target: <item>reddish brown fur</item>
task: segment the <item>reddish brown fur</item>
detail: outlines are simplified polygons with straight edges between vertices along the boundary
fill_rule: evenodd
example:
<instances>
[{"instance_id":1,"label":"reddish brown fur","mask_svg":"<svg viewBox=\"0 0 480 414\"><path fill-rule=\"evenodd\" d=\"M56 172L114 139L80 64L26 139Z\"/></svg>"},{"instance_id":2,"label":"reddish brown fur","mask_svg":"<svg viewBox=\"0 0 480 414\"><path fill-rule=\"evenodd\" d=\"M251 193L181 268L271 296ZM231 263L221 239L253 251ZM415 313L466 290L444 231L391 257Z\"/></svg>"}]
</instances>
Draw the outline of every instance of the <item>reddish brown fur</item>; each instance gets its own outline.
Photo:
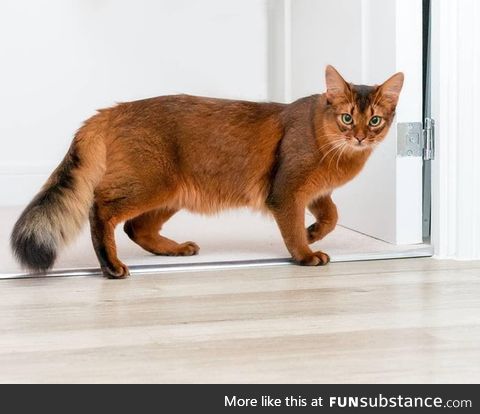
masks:
<instances>
[{"instance_id":1,"label":"reddish brown fur","mask_svg":"<svg viewBox=\"0 0 480 414\"><path fill-rule=\"evenodd\" d=\"M324 253L311 251L307 244L320 239L333 230L337 221L337 210L329 195L334 189L352 179L362 168L376 143L383 139L393 118L403 76L399 73L381 86L367 87L347 84L332 67L327 67L327 93L308 97L289 104L246 102L188 96L167 96L126 103L101 111L87 122L73 142L100 140L106 149L106 158L97 160L107 168L95 188L90 217L93 243L104 272L108 277L125 277L129 270L117 257L114 236L115 227L126 220L125 230L131 239L150 252L165 255L189 255L198 253L199 247L192 241L180 244L159 235L164 222L181 209L208 214L225 209L245 206L272 213L279 226L287 248L297 263L308 265L326 264L330 258ZM375 130L366 125L373 114L383 116L382 127ZM304 212L307 206L314 215L317 221L305 231ZM343 113L352 113L354 127L345 126L339 117ZM97 157L84 151L78 155L81 161L86 157ZM364 140L355 146L356 138Z\"/></svg>"}]
</instances>

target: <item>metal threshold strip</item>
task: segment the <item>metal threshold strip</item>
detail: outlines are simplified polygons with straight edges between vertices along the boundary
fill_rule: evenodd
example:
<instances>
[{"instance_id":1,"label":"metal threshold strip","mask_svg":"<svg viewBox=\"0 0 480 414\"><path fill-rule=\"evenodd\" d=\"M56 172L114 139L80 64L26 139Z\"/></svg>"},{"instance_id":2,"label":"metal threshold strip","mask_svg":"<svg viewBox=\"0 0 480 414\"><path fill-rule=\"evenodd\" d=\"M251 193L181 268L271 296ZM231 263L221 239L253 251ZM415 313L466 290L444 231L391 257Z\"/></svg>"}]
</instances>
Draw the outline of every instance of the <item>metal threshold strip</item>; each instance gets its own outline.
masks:
<instances>
[{"instance_id":1,"label":"metal threshold strip","mask_svg":"<svg viewBox=\"0 0 480 414\"><path fill-rule=\"evenodd\" d=\"M170 272L187 272L213 270L223 270L245 268L256 268L278 266L293 265L291 258L277 258L275 259L239 260L213 262L162 264L136 265L130 266L130 271L132 275L143 274L154 274ZM428 257L433 255L433 247L430 245L423 244L419 245L414 245L407 249L400 251L392 251L338 255L332 257L332 263L357 261L378 260L407 258L422 257ZM75 268L53 270L46 273L38 274L33 274L25 272L11 273L0 273L0 279L17 279L82 276L97 276L101 275L100 268Z\"/></svg>"}]
</instances>

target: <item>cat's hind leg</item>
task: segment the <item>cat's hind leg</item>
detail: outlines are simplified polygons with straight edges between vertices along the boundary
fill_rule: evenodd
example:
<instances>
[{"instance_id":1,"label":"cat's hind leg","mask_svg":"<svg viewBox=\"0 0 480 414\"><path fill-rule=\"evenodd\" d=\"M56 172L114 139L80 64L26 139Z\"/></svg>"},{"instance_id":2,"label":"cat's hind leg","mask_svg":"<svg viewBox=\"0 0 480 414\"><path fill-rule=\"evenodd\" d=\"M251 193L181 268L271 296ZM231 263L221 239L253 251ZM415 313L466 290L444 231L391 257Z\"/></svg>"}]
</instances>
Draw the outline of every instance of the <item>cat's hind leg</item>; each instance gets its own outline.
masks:
<instances>
[{"instance_id":1,"label":"cat's hind leg","mask_svg":"<svg viewBox=\"0 0 480 414\"><path fill-rule=\"evenodd\" d=\"M134 218L127 221L124 226L124 230L131 240L132 240L144 249L156 255L175 256L189 256L198 254L199 247L196 243L189 241L182 243L178 243L159 234L163 224L178 211L166 208L160 208L142 214Z\"/></svg>"},{"instance_id":2,"label":"cat's hind leg","mask_svg":"<svg viewBox=\"0 0 480 414\"><path fill-rule=\"evenodd\" d=\"M118 259L117 254L114 233L115 228L118 222L109 212L109 208L102 208L99 203L94 202L90 214L90 223L92 240L95 252L100 263L103 274L109 278L126 278L129 274L128 267Z\"/></svg>"}]
</instances>

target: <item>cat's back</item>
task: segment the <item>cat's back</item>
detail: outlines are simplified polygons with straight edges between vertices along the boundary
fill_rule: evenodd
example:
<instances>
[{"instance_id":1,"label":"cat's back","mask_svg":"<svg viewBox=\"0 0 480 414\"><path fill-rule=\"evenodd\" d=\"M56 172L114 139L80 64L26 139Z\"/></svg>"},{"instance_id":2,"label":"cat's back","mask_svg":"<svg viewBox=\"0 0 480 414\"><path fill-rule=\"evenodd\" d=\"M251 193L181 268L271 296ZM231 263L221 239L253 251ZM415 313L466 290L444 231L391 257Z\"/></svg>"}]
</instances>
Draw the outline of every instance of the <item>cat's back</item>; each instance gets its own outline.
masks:
<instances>
[{"instance_id":1,"label":"cat's back","mask_svg":"<svg viewBox=\"0 0 480 414\"><path fill-rule=\"evenodd\" d=\"M184 122L189 121L194 122L200 120L204 122L210 120L222 120L226 122L238 123L239 122L245 123L258 122L264 120L269 117L280 114L284 109L286 104L271 102L258 102L252 101L217 98L181 94L177 95L168 95L121 103L112 108L114 117L127 117L131 120L135 119L139 122L145 122L145 120L158 121L167 116L171 121L175 120Z\"/></svg>"},{"instance_id":2,"label":"cat's back","mask_svg":"<svg viewBox=\"0 0 480 414\"><path fill-rule=\"evenodd\" d=\"M280 103L247 101L184 95L168 95L127 103L125 109L128 113L129 121L125 122L129 128L137 128L155 137L162 144L168 143L175 146L176 156L186 165L199 166L198 159L209 160L210 165L224 163L227 157L230 161L241 158L242 162L257 162L259 157L271 155L281 137L285 110L289 106Z\"/></svg>"}]
</instances>

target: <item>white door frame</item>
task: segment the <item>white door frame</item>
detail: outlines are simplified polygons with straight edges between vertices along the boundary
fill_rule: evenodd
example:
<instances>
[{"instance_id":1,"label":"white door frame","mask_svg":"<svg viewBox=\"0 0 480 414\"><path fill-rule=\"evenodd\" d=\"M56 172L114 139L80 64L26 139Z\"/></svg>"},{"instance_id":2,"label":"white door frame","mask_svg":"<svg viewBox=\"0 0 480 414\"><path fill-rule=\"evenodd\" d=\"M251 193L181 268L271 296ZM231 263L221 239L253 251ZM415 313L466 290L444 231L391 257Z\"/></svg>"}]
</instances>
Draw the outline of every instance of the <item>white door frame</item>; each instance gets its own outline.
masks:
<instances>
[{"instance_id":1,"label":"white door frame","mask_svg":"<svg viewBox=\"0 0 480 414\"><path fill-rule=\"evenodd\" d=\"M439 258L480 259L480 134L477 126L480 110L480 30L478 26L480 15L480 3L476 0L431 0L432 17L431 36L432 116L436 122L436 158L432 165L432 240L435 256Z\"/></svg>"}]
</instances>

